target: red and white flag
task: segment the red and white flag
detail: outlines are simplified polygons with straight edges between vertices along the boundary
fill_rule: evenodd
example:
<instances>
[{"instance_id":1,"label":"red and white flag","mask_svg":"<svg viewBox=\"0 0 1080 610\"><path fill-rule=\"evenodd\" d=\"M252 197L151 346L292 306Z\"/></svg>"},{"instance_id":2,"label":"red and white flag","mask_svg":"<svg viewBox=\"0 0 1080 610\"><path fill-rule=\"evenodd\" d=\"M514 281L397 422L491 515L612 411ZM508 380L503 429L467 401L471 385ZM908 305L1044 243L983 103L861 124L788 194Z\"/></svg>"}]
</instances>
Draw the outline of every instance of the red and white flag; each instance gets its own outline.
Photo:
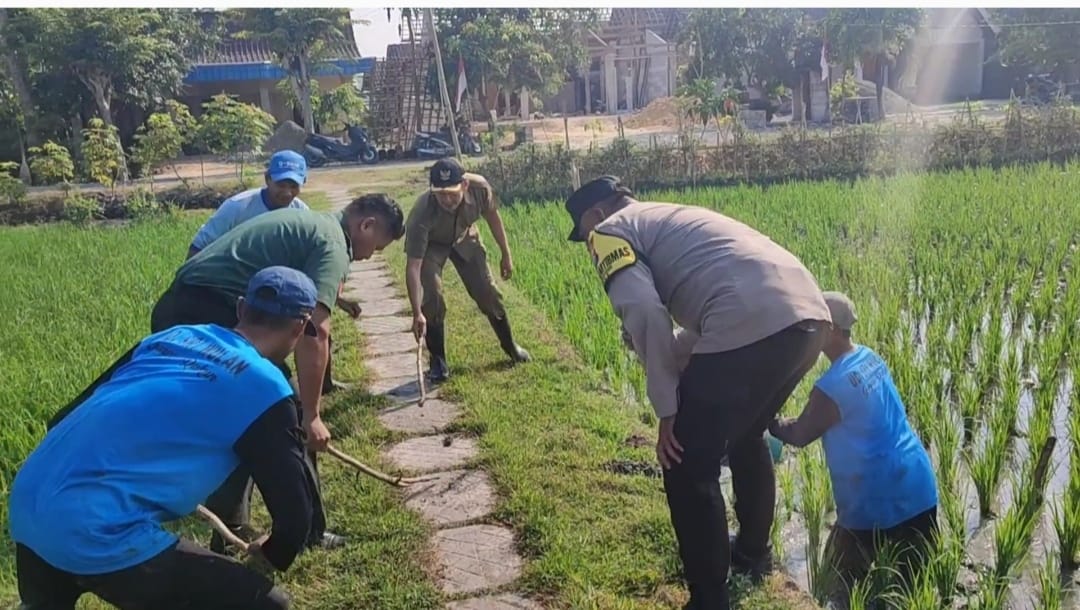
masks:
<instances>
[{"instance_id":1,"label":"red and white flag","mask_svg":"<svg viewBox=\"0 0 1080 610\"><path fill-rule=\"evenodd\" d=\"M455 106L460 113L461 106L461 100L464 93L467 89L467 81L465 73L465 65L462 57L459 55L457 79L457 96Z\"/></svg>"}]
</instances>

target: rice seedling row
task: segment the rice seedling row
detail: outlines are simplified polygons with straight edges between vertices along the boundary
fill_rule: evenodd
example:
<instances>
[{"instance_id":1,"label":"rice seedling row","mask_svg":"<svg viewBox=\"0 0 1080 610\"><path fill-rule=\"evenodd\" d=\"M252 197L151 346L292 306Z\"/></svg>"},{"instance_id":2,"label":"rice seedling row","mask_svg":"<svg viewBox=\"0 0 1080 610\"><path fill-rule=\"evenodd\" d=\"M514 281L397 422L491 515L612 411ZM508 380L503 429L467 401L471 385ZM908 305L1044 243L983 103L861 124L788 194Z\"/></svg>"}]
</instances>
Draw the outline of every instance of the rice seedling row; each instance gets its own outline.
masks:
<instances>
[{"instance_id":1,"label":"rice seedling row","mask_svg":"<svg viewBox=\"0 0 1080 610\"><path fill-rule=\"evenodd\" d=\"M1071 570L1080 558L1080 452L1073 440L1080 429L1079 391L1073 381L1080 369L1080 358L1072 348L1080 315L1080 265L1074 264L1080 213L1074 197L1080 186L1080 165L1070 164L871 179L850 183L798 183L772 187L709 188L644 194L641 198L710 207L752 225L799 256L817 277L822 288L847 291L860 309L855 339L878 350L889 364L914 426L933 456L940 491L939 522L943 525L929 577L894 596L912 609L960 603L979 608L1018 607L1018 598L1059 600L1063 593L1050 586L1047 561ZM619 329L584 249L565 243L569 221L558 202L513 205L505 219L515 245L516 285L562 327L573 345L648 422L653 422L644 399L644 376L635 358L620 344ZM816 594L825 589L821 552L832 509L827 473L818 447L810 446L778 466L781 491L773 540L786 539L785 555L806 557L809 582L800 583ZM1050 438L1059 441L1051 454L1045 500L1031 477ZM811 382L827 365L823 357L784 409L796 414L805 402ZM975 587L956 589L965 571L975 570ZM805 528L805 535L790 536L793 523Z\"/></svg>"}]
</instances>

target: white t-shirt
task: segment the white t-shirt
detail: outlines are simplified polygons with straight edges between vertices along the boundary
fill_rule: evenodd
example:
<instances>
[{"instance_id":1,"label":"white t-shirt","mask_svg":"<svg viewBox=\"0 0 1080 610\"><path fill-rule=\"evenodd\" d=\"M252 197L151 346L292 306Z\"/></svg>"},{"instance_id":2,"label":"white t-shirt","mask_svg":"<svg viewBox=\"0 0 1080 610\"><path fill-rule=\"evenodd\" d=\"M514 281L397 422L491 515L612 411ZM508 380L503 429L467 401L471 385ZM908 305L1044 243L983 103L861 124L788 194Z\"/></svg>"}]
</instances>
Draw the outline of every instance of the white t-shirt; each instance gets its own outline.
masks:
<instances>
[{"instance_id":1,"label":"white t-shirt","mask_svg":"<svg viewBox=\"0 0 1080 610\"><path fill-rule=\"evenodd\" d=\"M235 195L225 200L214 213L198 231L192 241L192 246L200 250L204 249L214 241L236 226L263 213L271 211L267 206L263 198L263 188L255 188ZM286 208L309 209L307 205L299 198L295 198Z\"/></svg>"}]
</instances>

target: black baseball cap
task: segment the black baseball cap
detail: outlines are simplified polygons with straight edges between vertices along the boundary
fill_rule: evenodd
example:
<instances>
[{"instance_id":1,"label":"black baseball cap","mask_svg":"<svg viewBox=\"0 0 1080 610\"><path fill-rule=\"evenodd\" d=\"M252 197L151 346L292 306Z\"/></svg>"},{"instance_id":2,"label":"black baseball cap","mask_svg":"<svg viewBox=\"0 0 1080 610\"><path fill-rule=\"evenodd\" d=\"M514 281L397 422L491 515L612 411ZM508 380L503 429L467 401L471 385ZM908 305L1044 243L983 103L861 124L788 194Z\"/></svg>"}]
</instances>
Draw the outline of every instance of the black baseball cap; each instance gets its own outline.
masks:
<instances>
[{"instance_id":1,"label":"black baseball cap","mask_svg":"<svg viewBox=\"0 0 1080 610\"><path fill-rule=\"evenodd\" d=\"M606 175L595 179L583 185L568 198L565 204L565 208L572 218L574 225L569 237L569 241L580 242L586 241L578 235L580 222L583 215L595 205L610 198L619 192L622 185L616 176Z\"/></svg>"},{"instance_id":2,"label":"black baseball cap","mask_svg":"<svg viewBox=\"0 0 1080 610\"><path fill-rule=\"evenodd\" d=\"M432 191L450 192L459 191L464 183L464 177L465 171L462 165L454 158L448 157L437 161L432 167L430 171L430 183Z\"/></svg>"}]
</instances>

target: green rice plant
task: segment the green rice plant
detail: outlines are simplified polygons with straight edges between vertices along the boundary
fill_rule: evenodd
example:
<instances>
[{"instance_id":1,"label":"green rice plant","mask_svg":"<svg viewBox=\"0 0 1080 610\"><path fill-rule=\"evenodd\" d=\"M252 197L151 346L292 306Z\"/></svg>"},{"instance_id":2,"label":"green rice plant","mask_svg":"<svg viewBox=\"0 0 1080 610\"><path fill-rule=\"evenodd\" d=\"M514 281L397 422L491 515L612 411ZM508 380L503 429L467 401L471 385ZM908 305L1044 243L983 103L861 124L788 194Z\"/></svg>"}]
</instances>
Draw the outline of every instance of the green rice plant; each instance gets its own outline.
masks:
<instances>
[{"instance_id":1,"label":"green rice plant","mask_svg":"<svg viewBox=\"0 0 1080 610\"><path fill-rule=\"evenodd\" d=\"M943 607L947 607L953 599L964 557L964 539L963 504L954 495L943 499L942 506L944 514L944 528L940 526L933 542L934 553L926 571L936 590Z\"/></svg>"},{"instance_id":2,"label":"green rice plant","mask_svg":"<svg viewBox=\"0 0 1080 610\"><path fill-rule=\"evenodd\" d=\"M915 573L913 582L886 592L882 595L882 599L892 608L907 610L939 610L944 607L934 581L931 570L925 569Z\"/></svg>"},{"instance_id":3,"label":"green rice plant","mask_svg":"<svg viewBox=\"0 0 1080 610\"><path fill-rule=\"evenodd\" d=\"M1062 577L1060 570L1060 558L1056 552L1048 552L1042 565L1037 573L1039 587L1037 607L1041 610L1061 610L1064 595Z\"/></svg>"},{"instance_id":4,"label":"green rice plant","mask_svg":"<svg viewBox=\"0 0 1080 610\"><path fill-rule=\"evenodd\" d=\"M1006 512L1004 516L997 524L994 534L994 540L995 562L993 572L997 586L1006 587L1018 565L1027 557L1037 521L1036 515L1017 502ZM1015 488L1020 488L1018 483Z\"/></svg>"},{"instance_id":5,"label":"green rice plant","mask_svg":"<svg viewBox=\"0 0 1080 610\"><path fill-rule=\"evenodd\" d=\"M848 610L869 610L872 598L871 593L871 580L864 579L857 582L850 587L848 598Z\"/></svg>"},{"instance_id":6,"label":"green rice plant","mask_svg":"<svg viewBox=\"0 0 1080 610\"><path fill-rule=\"evenodd\" d=\"M801 491L802 511L807 531L809 548L813 550L816 556L821 547L821 535L824 529L824 520L826 516L829 492L827 487L828 473L821 457L819 447L805 449L799 453L798 462L803 485Z\"/></svg>"},{"instance_id":7,"label":"green rice plant","mask_svg":"<svg viewBox=\"0 0 1080 610\"><path fill-rule=\"evenodd\" d=\"M965 453L970 473L977 493L981 518L986 518L992 515L992 505L1001 482L1001 478L1008 456L1009 434L1012 424L997 411L991 418L986 432L985 441L980 451L970 447Z\"/></svg>"},{"instance_id":8,"label":"green rice plant","mask_svg":"<svg viewBox=\"0 0 1080 610\"><path fill-rule=\"evenodd\" d=\"M968 601L967 606L970 610L1007 610L1008 581L997 577L994 570L985 570L980 577L977 591L972 599Z\"/></svg>"},{"instance_id":9,"label":"green rice plant","mask_svg":"<svg viewBox=\"0 0 1080 610\"><path fill-rule=\"evenodd\" d=\"M1068 481L1060 499L1053 504L1053 522L1058 545L1062 572L1072 571L1079 567L1078 558L1080 554L1080 435L1080 410L1072 409L1068 425L1070 441L1070 450L1068 472Z\"/></svg>"}]
</instances>

